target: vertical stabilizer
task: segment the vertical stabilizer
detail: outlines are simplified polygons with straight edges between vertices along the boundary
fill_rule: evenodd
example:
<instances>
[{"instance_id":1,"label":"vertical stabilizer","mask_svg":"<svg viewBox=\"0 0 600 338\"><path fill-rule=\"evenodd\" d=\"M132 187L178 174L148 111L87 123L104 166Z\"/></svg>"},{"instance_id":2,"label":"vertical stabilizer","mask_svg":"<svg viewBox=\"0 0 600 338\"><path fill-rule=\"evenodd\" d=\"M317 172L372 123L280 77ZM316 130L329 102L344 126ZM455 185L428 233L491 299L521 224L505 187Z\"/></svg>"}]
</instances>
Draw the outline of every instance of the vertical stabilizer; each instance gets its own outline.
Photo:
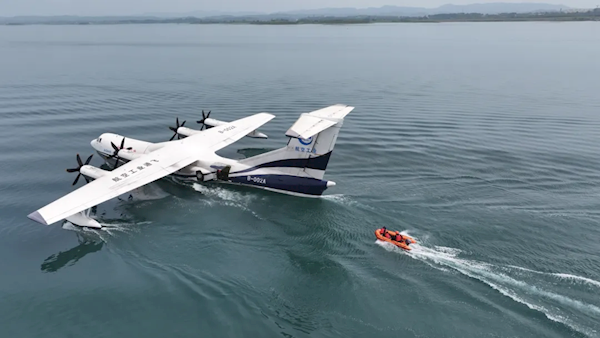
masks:
<instances>
[{"instance_id":1,"label":"vertical stabilizer","mask_svg":"<svg viewBox=\"0 0 600 338\"><path fill-rule=\"evenodd\" d=\"M273 151L245 159L239 162L258 168L272 168L291 175L310 177L318 179L323 179L325 172L343 122L343 118L355 108L344 105L335 105L302 115L286 133L289 138L287 146Z\"/></svg>"}]
</instances>

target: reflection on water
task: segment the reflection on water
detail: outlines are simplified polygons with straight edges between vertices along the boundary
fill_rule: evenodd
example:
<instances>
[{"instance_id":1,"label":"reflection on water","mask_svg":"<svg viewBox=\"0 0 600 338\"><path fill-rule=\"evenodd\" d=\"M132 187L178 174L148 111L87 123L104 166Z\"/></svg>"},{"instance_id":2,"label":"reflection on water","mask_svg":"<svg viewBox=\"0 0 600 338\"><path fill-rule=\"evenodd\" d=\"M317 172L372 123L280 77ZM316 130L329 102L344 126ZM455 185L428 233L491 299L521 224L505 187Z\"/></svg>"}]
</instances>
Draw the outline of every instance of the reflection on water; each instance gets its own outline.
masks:
<instances>
[{"instance_id":1,"label":"reflection on water","mask_svg":"<svg viewBox=\"0 0 600 338\"><path fill-rule=\"evenodd\" d=\"M97 240L86 238L79 234L76 234L78 239L79 244L73 248L52 255L45 259L41 266L41 270L44 272L55 272L67 265L73 265L82 258L87 255L101 250L104 244L103 240L97 239Z\"/></svg>"}]
</instances>

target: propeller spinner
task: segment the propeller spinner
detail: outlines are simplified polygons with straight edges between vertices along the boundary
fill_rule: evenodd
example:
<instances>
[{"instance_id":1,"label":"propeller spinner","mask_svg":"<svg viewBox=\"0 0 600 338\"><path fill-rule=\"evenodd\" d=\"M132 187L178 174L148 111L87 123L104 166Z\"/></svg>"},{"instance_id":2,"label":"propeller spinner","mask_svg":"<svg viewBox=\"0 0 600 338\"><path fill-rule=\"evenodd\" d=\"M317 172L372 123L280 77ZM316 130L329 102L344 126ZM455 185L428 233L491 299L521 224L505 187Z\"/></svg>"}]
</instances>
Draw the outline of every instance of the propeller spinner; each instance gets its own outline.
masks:
<instances>
[{"instance_id":1,"label":"propeller spinner","mask_svg":"<svg viewBox=\"0 0 600 338\"><path fill-rule=\"evenodd\" d=\"M109 158L116 158L115 164L113 169L115 169L117 168L119 159L118 152L124 148L125 138L123 138L121 144L120 143L120 148L116 146L112 141L111 144L111 145L114 150L113 154L110 155ZM133 148L131 147L129 147L127 148L124 149L131 150Z\"/></svg>"},{"instance_id":2,"label":"propeller spinner","mask_svg":"<svg viewBox=\"0 0 600 338\"><path fill-rule=\"evenodd\" d=\"M82 174L81 174L80 170L84 165L88 165L90 162L93 156L93 154L89 156L85 162L84 164L81 159L79 154L77 154L76 158L78 163L78 167L74 168L66 169L66 171L70 173L74 172L78 172L78 174L74 181L71 185L75 185ZM87 183L91 182L90 181L85 175L84 177Z\"/></svg>"}]
</instances>

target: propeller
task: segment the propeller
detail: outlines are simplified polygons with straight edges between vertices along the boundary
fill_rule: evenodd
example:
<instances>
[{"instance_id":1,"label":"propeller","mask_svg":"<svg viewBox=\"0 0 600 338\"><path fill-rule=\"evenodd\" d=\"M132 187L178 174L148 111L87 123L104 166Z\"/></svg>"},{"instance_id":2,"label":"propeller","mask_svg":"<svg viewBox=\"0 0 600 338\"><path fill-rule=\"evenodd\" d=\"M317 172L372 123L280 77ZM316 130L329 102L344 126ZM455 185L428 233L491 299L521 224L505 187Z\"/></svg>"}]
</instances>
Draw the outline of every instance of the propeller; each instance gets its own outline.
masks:
<instances>
[{"instance_id":1,"label":"propeller","mask_svg":"<svg viewBox=\"0 0 600 338\"><path fill-rule=\"evenodd\" d=\"M78 172L77 176L72 184L73 185L77 184L79 177L80 179L81 174L80 170L83 165L88 165L90 162L93 156L93 154L89 156L85 162L84 164L81 159L79 154L77 154L76 159L78 163L78 167L74 168L66 169L66 171L70 173L74 172ZM85 175L84 177L87 183L91 182L90 181Z\"/></svg>"},{"instance_id":2,"label":"propeller","mask_svg":"<svg viewBox=\"0 0 600 338\"><path fill-rule=\"evenodd\" d=\"M110 155L109 158L116 158L115 165L113 169L116 169L118 165L119 158L118 153L120 150L124 149L125 138L123 138L120 145L120 148L116 146L112 141L111 144L111 145L114 150L113 154ZM131 150L132 148L133 147L128 147L127 150Z\"/></svg>"},{"instance_id":3,"label":"propeller","mask_svg":"<svg viewBox=\"0 0 600 338\"><path fill-rule=\"evenodd\" d=\"M172 141L176 135L179 140L181 138L177 132L177 131L179 127L183 127L186 122L185 119L181 125L180 126L178 118L176 118L176 127L170 127L169 125L169 129L173 131L174 133L174 134L169 141Z\"/></svg>"},{"instance_id":4,"label":"propeller","mask_svg":"<svg viewBox=\"0 0 600 338\"><path fill-rule=\"evenodd\" d=\"M200 130L203 130L205 126L207 130L208 129L213 127L214 126L207 125L204 123L206 119L208 119L210 115L211 111L209 111L205 116L204 110L202 110L202 119L198 121L196 121L197 123L202 124L202 126Z\"/></svg>"}]
</instances>

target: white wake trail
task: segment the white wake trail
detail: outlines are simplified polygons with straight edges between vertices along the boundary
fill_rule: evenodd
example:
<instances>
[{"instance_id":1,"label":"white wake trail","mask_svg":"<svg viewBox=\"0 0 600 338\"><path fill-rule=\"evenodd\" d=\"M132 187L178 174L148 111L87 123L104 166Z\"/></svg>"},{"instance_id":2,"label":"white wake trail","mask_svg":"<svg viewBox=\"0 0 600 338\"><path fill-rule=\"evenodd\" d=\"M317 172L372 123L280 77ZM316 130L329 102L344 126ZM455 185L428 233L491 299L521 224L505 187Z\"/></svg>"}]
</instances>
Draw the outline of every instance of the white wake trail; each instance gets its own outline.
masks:
<instances>
[{"instance_id":1,"label":"white wake trail","mask_svg":"<svg viewBox=\"0 0 600 338\"><path fill-rule=\"evenodd\" d=\"M562 279L575 281L590 286L596 287L600 287L600 281L585 277L576 275L561 273L553 273L538 271L526 268L515 266L510 264L509 267L529 272L533 273L538 274L557 277Z\"/></svg>"},{"instance_id":2,"label":"white wake trail","mask_svg":"<svg viewBox=\"0 0 600 338\"><path fill-rule=\"evenodd\" d=\"M536 285L530 284L525 281L517 279L515 270L508 270L504 267L459 257L462 251L455 248L436 246L432 248L420 244L411 244L412 251L405 251L388 242L379 241L375 242L389 251L401 253L439 270L451 269L471 278L481 281L501 294L534 310L541 312L550 320L561 323L580 333L590 337L595 337L598 333L598 322L588 323L582 323L582 317L595 318L600 318L600 307L554 292L546 290ZM534 270L512 266L511 268L542 274L550 275L556 278L581 281L596 286L598 282L589 278L564 274L539 272ZM579 312L582 316L569 316L568 312ZM420 240L412 236L419 243Z\"/></svg>"}]
</instances>

